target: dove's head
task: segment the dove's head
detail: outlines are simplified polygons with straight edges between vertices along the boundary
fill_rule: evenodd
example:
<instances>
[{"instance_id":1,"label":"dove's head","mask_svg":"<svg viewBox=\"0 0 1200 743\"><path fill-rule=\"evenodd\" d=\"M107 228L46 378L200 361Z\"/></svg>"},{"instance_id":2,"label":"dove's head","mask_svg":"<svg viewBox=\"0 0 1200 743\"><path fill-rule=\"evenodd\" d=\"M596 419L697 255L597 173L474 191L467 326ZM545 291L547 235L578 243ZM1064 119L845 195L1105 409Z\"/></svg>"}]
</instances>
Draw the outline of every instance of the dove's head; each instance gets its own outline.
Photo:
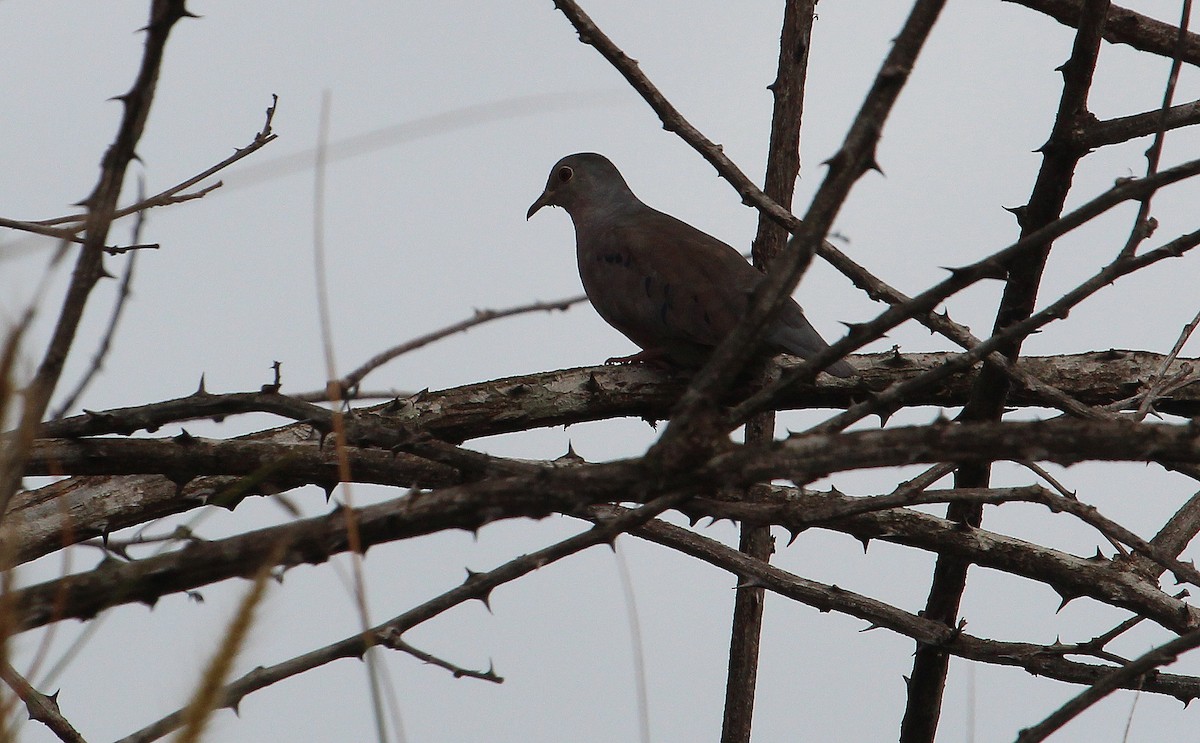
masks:
<instances>
[{"instance_id":1,"label":"dove's head","mask_svg":"<svg viewBox=\"0 0 1200 743\"><path fill-rule=\"evenodd\" d=\"M590 210L616 208L629 204L640 204L615 166L605 156L594 153L576 153L563 158L553 166L544 191L527 211L527 219L544 206L561 206L574 216Z\"/></svg>"}]
</instances>

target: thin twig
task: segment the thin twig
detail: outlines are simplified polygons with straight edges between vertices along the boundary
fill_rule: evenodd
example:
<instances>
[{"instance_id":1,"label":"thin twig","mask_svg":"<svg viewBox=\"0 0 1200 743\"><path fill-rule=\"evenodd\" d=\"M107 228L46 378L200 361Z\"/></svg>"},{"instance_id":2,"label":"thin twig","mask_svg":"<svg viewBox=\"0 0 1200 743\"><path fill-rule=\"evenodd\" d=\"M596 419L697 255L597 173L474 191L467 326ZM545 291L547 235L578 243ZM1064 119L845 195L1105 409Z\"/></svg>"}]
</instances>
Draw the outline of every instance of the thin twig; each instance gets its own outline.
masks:
<instances>
[{"instance_id":1,"label":"thin twig","mask_svg":"<svg viewBox=\"0 0 1200 743\"><path fill-rule=\"evenodd\" d=\"M82 318L86 303L95 285L105 274L102 261L103 251L129 163L133 160L150 111L168 36L176 21L191 15L186 9L184 0L155 0L151 7L142 62L135 81L129 92L119 98L124 106L124 114L113 142L104 155L100 177L87 201L86 238L79 250L75 268L50 340L33 379L26 389L16 437L9 442L10 451L0 469L0 521L5 517L10 500L20 486L23 460L34 438L57 385Z\"/></svg>"},{"instance_id":2,"label":"thin twig","mask_svg":"<svg viewBox=\"0 0 1200 743\"><path fill-rule=\"evenodd\" d=\"M1112 671L1036 725L1022 730L1016 739L1017 743L1036 743L1044 740L1094 704L1118 688L1136 685L1139 678L1157 668L1175 662L1179 655L1200 646L1200 629L1174 639L1149 651L1133 661L1116 670Z\"/></svg>"},{"instance_id":3,"label":"thin twig","mask_svg":"<svg viewBox=\"0 0 1200 743\"><path fill-rule=\"evenodd\" d=\"M481 671L466 669L413 646L402 639L401 634L397 632L379 633L385 636L377 641L379 645L404 652L428 664L442 668L452 673L455 678L473 678L498 684L503 683L504 679L496 674L490 663L487 671Z\"/></svg>"},{"instance_id":4,"label":"thin twig","mask_svg":"<svg viewBox=\"0 0 1200 743\"><path fill-rule=\"evenodd\" d=\"M357 388L366 375L395 358L447 337L491 321L522 314L545 311L563 311L587 299L586 295L578 295L559 300L547 302L539 301L498 310L490 309L475 310L471 317L417 337L377 354L359 367L335 382L345 396L360 398ZM310 401L328 399L328 389L320 391L303 393L294 397Z\"/></svg>"},{"instance_id":5,"label":"thin twig","mask_svg":"<svg viewBox=\"0 0 1200 743\"><path fill-rule=\"evenodd\" d=\"M1143 420L1153 407L1155 400L1162 395L1165 389L1171 384L1172 380L1181 381L1190 377L1191 368L1181 370L1177 375L1167 376L1170 367L1200 323L1200 312L1197 313L1191 321L1184 326L1171 350L1162 363L1150 381L1137 408L1134 416L1134 420Z\"/></svg>"},{"instance_id":6,"label":"thin twig","mask_svg":"<svg viewBox=\"0 0 1200 743\"><path fill-rule=\"evenodd\" d=\"M358 632L339 641L270 667L260 667L227 685L220 691L218 707L235 708L246 695L288 678L341 658L358 657L374 645L392 641L404 632L469 600L486 601L495 588L592 546L610 543L618 536L691 498L690 493L674 493L662 496L637 509L627 510L579 534L537 551L521 556L485 573L470 573L463 584L364 632ZM177 711L122 739L117 743L149 743L178 728L183 711Z\"/></svg>"},{"instance_id":7,"label":"thin twig","mask_svg":"<svg viewBox=\"0 0 1200 743\"><path fill-rule=\"evenodd\" d=\"M136 266L138 252L135 251L130 255L125 267L110 316L108 325L86 371L74 388L50 415L50 419L58 419L64 416L76 403L98 373L109 351L119 323L132 292L131 286ZM131 243L138 243L145 221L145 212L139 212L130 235ZM144 179L139 176L139 198L144 191Z\"/></svg>"},{"instance_id":8,"label":"thin twig","mask_svg":"<svg viewBox=\"0 0 1200 743\"><path fill-rule=\"evenodd\" d=\"M44 724L57 738L65 743L86 743L85 740L62 714L57 701L57 694L48 696L38 691L9 664L5 663L0 666L0 676L25 704L30 718Z\"/></svg>"},{"instance_id":9,"label":"thin twig","mask_svg":"<svg viewBox=\"0 0 1200 743\"><path fill-rule=\"evenodd\" d=\"M1163 94L1158 120L1158 126L1150 147L1146 152L1147 176L1157 172L1166 135L1168 112L1172 105L1188 37L1188 26L1192 4L1191 0L1184 0L1181 4L1181 14L1175 51ZM1150 218L1152 195L1148 195L1141 202L1126 244L1122 249L1122 254L1130 256L1135 254L1138 246L1152 234L1157 224L1156 220Z\"/></svg>"},{"instance_id":10,"label":"thin twig","mask_svg":"<svg viewBox=\"0 0 1200 743\"><path fill-rule=\"evenodd\" d=\"M219 181L187 194L182 193L193 186L253 154L278 137L271 129L278 102L278 96L272 94L272 102L265 112L265 120L262 128L246 146L236 149L232 155L199 173L188 178L150 197L141 197L134 203L115 210L113 214L115 220L129 215L143 212L151 208L176 204L204 197L209 193L224 185ZM46 227L52 227L58 225L68 225L73 234L81 228L80 224L84 221L85 215L68 215L32 223Z\"/></svg>"},{"instance_id":11,"label":"thin twig","mask_svg":"<svg viewBox=\"0 0 1200 743\"><path fill-rule=\"evenodd\" d=\"M883 391L812 428L813 432L841 430L855 422L880 411L891 411L900 405L912 391L933 383L970 366L1006 345L1014 339L1022 339L1048 324L1066 317L1075 306L1121 277L1165 259L1176 257L1200 245L1200 230L1172 241L1156 249L1131 258L1119 257L1090 278L1064 294L1046 307L1022 321L1009 324L967 352L949 357L942 366L895 384ZM767 390L749 398L733 410L732 416L743 415L761 405L770 405ZM961 487L982 487L987 486L970 484Z\"/></svg>"}]
</instances>

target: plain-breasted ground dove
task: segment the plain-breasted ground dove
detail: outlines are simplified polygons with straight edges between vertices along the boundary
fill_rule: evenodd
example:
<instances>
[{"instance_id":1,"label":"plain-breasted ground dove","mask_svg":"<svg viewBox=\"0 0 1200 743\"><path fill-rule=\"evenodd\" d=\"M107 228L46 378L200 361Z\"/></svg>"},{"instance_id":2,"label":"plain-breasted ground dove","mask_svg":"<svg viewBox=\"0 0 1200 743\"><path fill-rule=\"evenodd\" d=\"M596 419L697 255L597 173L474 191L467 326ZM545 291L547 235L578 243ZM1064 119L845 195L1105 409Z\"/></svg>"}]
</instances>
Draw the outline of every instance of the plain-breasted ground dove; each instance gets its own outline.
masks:
<instances>
[{"instance_id":1,"label":"plain-breasted ground dove","mask_svg":"<svg viewBox=\"0 0 1200 743\"><path fill-rule=\"evenodd\" d=\"M647 206L635 196L616 167L606 157L592 152L569 155L554 165L543 193L529 208L527 219L544 206L562 206L572 218L576 234L578 267L586 294L601 317L643 349L640 353L609 362L639 361L662 362L685 367L698 367L745 313L756 287L764 277L731 246L675 218ZM800 306L789 298L772 322L764 338L770 347L807 359L829 347L805 317ZM854 368L839 360L824 370L841 378L854 375Z\"/></svg>"}]
</instances>

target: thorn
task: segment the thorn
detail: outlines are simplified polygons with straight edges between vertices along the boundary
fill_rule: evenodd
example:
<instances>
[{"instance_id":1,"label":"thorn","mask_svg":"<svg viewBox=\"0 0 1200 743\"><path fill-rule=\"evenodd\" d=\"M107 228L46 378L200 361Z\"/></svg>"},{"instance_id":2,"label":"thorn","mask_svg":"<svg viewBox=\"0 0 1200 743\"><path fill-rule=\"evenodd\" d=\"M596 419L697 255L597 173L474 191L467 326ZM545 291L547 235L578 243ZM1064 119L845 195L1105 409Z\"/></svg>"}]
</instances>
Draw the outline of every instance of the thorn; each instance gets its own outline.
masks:
<instances>
[{"instance_id":1,"label":"thorn","mask_svg":"<svg viewBox=\"0 0 1200 743\"><path fill-rule=\"evenodd\" d=\"M890 355L883 360L884 364L891 367L899 367L910 366L911 362L901 354L899 345L894 345L890 350Z\"/></svg>"},{"instance_id":2,"label":"thorn","mask_svg":"<svg viewBox=\"0 0 1200 743\"><path fill-rule=\"evenodd\" d=\"M275 394L279 392L281 388L281 362L276 360L272 362L273 378L273 382L260 386L260 392L267 394ZM342 389L343 397L346 390ZM337 384L333 382L329 384Z\"/></svg>"},{"instance_id":3,"label":"thorn","mask_svg":"<svg viewBox=\"0 0 1200 743\"><path fill-rule=\"evenodd\" d=\"M193 436L185 429L181 428L181 433L171 439L176 443L185 446L195 443L197 439Z\"/></svg>"},{"instance_id":4,"label":"thorn","mask_svg":"<svg viewBox=\"0 0 1200 743\"><path fill-rule=\"evenodd\" d=\"M557 463L574 464L584 463L586 460L577 454L573 448L572 442L569 439L567 452L553 461Z\"/></svg>"},{"instance_id":5,"label":"thorn","mask_svg":"<svg viewBox=\"0 0 1200 743\"><path fill-rule=\"evenodd\" d=\"M1076 596L1068 596L1060 593L1061 600L1060 604L1056 610L1056 613L1060 612L1067 604L1077 598Z\"/></svg>"},{"instance_id":6,"label":"thorn","mask_svg":"<svg viewBox=\"0 0 1200 743\"><path fill-rule=\"evenodd\" d=\"M193 479L193 475L182 473L173 473L171 474L166 474L167 479L175 485L175 493L176 497L182 497L184 488Z\"/></svg>"},{"instance_id":7,"label":"thorn","mask_svg":"<svg viewBox=\"0 0 1200 743\"><path fill-rule=\"evenodd\" d=\"M871 538L872 537L867 536L863 537L859 537L859 541L861 542L863 546L864 554L866 554L868 550Z\"/></svg>"},{"instance_id":8,"label":"thorn","mask_svg":"<svg viewBox=\"0 0 1200 743\"><path fill-rule=\"evenodd\" d=\"M202 372L199 382L197 390L192 394L195 396L203 396L208 394L206 388L206 375Z\"/></svg>"},{"instance_id":9,"label":"thorn","mask_svg":"<svg viewBox=\"0 0 1200 743\"><path fill-rule=\"evenodd\" d=\"M740 581L735 587L735 590L750 589L759 589L768 587L760 579L751 577Z\"/></svg>"}]
</instances>

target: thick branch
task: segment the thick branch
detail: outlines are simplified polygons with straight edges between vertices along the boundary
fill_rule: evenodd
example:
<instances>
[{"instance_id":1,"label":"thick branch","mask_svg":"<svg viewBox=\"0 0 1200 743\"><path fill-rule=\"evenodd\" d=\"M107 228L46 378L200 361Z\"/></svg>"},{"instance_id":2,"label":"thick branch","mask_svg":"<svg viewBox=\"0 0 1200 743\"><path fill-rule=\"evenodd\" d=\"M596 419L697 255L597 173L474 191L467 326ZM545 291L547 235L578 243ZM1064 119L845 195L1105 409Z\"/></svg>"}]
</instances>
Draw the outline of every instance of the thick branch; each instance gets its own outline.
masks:
<instances>
[{"instance_id":1,"label":"thick branch","mask_svg":"<svg viewBox=\"0 0 1200 743\"><path fill-rule=\"evenodd\" d=\"M1103 32L1103 39L1111 43L1127 44L1138 50L1171 58L1177 54L1178 27L1115 5L1109 8ZM1084 0L1004 0L1041 12L1070 27L1077 27ZM1182 51L1182 60L1188 64L1200 65L1200 35L1189 33Z\"/></svg>"},{"instance_id":2,"label":"thick branch","mask_svg":"<svg viewBox=\"0 0 1200 743\"><path fill-rule=\"evenodd\" d=\"M765 447L733 447L704 466L670 476L650 476L644 464L636 460L563 467L416 494L355 511L363 546L453 528L475 529L497 519L573 512L586 505L618 500L641 501L664 493L683 492L698 495L723 487L737 488L778 479L806 482L832 472L926 462L981 462L999 459L1053 461L1064 465L1088 459L1112 461L1200 461L1200 442L1192 427L1064 420L1055 422L930 426L802 437ZM108 606L134 601L153 601L165 593L192 588L257 569L270 546L281 541L287 545L283 565L323 562L333 553L348 550L343 508L328 516L296 522L211 543L192 542L180 551L116 567L107 566L13 593L13 624L22 630L67 617L85 618ZM901 511L888 514L908 521L868 536L916 545L936 540L937 550L1038 580L1046 580L1066 597L1085 595L1135 611L1179 632L1200 626L1200 611L1168 596L1136 573L978 530L964 530L935 517Z\"/></svg>"}]
</instances>

